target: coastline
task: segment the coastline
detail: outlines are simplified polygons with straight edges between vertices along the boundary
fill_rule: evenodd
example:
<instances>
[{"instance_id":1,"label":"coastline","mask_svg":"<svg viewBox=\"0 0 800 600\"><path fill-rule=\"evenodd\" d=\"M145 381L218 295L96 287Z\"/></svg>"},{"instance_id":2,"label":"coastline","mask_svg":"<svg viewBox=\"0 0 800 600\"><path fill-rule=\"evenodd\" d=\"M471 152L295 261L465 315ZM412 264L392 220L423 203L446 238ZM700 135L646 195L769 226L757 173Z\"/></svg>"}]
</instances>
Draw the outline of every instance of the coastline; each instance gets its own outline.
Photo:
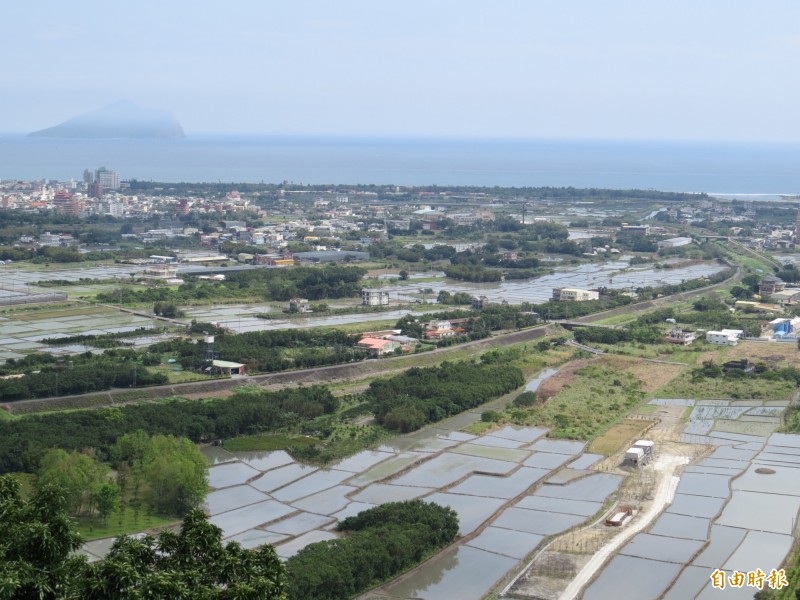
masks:
<instances>
[{"instance_id":1,"label":"coastline","mask_svg":"<svg viewBox=\"0 0 800 600\"><path fill-rule=\"evenodd\" d=\"M563 187L613 189L636 189L695 193L711 190L733 190L710 193L713 197L759 201L791 201L800 191L800 145L751 143L566 140L504 140L304 137L298 136L189 136L183 139L106 139L32 138L17 134L0 134L0 180L79 180L84 169L105 165L129 179L165 182L291 183L321 185L371 185L493 187Z\"/></svg>"}]
</instances>

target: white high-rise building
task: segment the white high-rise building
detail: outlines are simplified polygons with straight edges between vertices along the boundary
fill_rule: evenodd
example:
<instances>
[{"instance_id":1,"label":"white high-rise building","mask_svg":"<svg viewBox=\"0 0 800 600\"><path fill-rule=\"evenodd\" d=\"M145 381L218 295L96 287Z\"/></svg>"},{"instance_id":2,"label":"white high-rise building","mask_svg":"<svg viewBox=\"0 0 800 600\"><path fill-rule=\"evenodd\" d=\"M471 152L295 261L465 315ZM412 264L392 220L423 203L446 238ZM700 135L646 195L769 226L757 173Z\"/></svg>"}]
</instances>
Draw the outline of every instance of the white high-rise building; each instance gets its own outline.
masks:
<instances>
[{"instance_id":1,"label":"white high-rise building","mask_svg":"<svg viewBox=\"0 0 800 600\"><path fill-rule=\"evenodd\" d=\"M95 172L95 182L99 184L104 189L119 189L120 185L120 175L114 171L109 170L104 167L102 167Z\"/></svg>"},{"instance_id":2,"label":"white high-rise building","mask_svg":"<svg viewBox=\"0 0 800 600\"><path fill-rule=\"evenodd\" d=\"M124 206L122 202L118 200L110 200L108 203L108 215L115 217L122 217L124 214Z\"/></svg>"}]
</instances>

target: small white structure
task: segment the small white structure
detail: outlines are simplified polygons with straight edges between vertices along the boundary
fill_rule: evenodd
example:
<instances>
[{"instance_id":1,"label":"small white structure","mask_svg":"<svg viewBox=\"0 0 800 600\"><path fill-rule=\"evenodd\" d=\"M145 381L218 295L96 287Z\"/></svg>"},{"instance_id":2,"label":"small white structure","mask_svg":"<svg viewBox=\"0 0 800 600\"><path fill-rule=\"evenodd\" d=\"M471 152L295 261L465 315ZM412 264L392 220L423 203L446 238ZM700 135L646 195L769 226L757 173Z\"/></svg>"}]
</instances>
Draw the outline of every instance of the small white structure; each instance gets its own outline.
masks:
<instances>
[{"instance_id":1,"label":"small white structure","mask_svg":"<svg viewBox=\"0 0 800 600\"><path fill-rule=\"evenodd\" d=\"M650 440L646 440L642 439L635 442L633 448L641 449L648 458L652 459L654 455L655 442Z\"/></svg>"},{"instance_id":2,"label":"small white structure","mask_svg":"<svg viewBox=\"0 0 800 600\"><path fill-rule=\"evenodd\" d=\"M364 288L362 291L362 304L366 306L381 306L389 304L389 292L385 290L376 288Z\"/></svg>"},{"instance_id":3,"label":"small white structure","mask_svg":"<svg viewBox=\"0 0 800 600\"><path fill-rule=\"evenodd\" d=\"M658 240L657 245L659 249L673 248L688 245L692 243L692 238L688 237L677 237L659 241Z\"/></svg>"},{"instance_id":4,"label":"small white structure","mask_svg":"<svg viewBox=\"0 0 800 600\"><path fill-rule=\"evenodd\" d=\"M597 291L572 288L554 288L552 299L555 301L570 301L575 302L595 300L599 300L599 292Z\"/></svg>"},{"instance_id":5,"label":"small white structure","mask_svg":"<svg viewBox=\"0 0 800 600\"><path fill-rule=\"evenodd\" d=\"M607 526L622 527L633 518L634 510L630 507L620 507L612 516L606 519L605 523Z\"/></svg>"},{"instance_id":6,"label":"small white structure","mask_svg":"<svg viewBox=\"0 0 800 600\"><path fill-rule=\"evenodd\" d=\"M669 343L687 346L691 344L696 338L695 333L681 329L676 327L669 331L666 337L666 341Z\"/></svg>"},{"instance_id":7,"label":"small white structure","mask_svg":"<svg viewBox=\"0 0 800 600\"><path fill-rule=\"evenodd\" d=\"M639 466L640 464L644 464L645 456L644 450L640 448L631 447L626 451L625 456L625 461L630 462L636 466Z\"/></svg>"},{"instance_id":8,"label":"small white structure","mask_svg":"<svg viewBox=\"0 0 800 600\"><path fill-rule=\"evenodd\" d=\"M148 279L153 279L168 280L177 278L177 267L165 264L158 264L146 268L140 275L140 277Z\"/></svg>"},{"instance_id":9,"label":"small white structure","mask_svg":"<svg viewBox=\"0 0 800 600\"><path fill-rule=\"evenodd\" d=\"M710 343L718 345L735 346L737 345L739 340L744 336L744 332L741 330L724 329L719 331L710 331L706 332L706 341Z\"/></svg>"},{"instance_id":10,"label":"small white structure","mask_svg":"<svg viewBox=\"0 0 800 600\"><path fill-rule=\"evenodd\" d=\"M216 360L212 360L212 366L206 368L213 373L217 373L227 375L246 375L246 364L214 359Z\"/></svg>"}]
</instances>

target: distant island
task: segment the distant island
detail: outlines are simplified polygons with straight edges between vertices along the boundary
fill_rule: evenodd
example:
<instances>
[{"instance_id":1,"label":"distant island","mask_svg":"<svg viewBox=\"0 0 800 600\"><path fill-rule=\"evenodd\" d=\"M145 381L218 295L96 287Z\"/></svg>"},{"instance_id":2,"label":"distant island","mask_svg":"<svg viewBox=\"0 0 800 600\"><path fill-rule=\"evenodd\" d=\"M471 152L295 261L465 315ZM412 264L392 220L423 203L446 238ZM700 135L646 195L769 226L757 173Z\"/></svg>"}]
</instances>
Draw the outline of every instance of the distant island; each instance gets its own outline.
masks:
<instances>
[{"instance_id":1,"label":"distant island","mask_svg":"<svg viewBox=\"0 0 800 600\"><path fill-rule=\"evenodd\" d=\"M168 139L185 137L182 125L167 111L141 108L130 101L120 101L95 111L80 115L49 128L30 133L28 137L65 138L157 138Z\"/></svg>"}]
</instances>

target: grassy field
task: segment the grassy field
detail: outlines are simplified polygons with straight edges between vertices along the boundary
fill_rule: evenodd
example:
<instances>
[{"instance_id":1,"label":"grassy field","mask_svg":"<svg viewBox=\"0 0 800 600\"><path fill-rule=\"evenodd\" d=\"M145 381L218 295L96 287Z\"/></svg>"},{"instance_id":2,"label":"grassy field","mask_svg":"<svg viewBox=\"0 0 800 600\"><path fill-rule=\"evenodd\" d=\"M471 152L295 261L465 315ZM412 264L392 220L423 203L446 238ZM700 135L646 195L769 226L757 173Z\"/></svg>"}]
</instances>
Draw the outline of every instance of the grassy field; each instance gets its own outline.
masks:
<instances>
[{"instance_id":1,"label":"grassy field","mask_svg":"<svg viewBox=\"0 0 800 600\"><path fill-rule=\"evenodd\" d=\"M146 514L142 510L137 511L132 506L127 506L122 510L112 513L105 522L99 517L81 517L76 520L79 532L86 541L109 537L115 537L158 527L164 527L177 524L180 520L169 517L163 517Z\"/></svg>"},{"instance_id":2,"label":"grassy field","mask_svg":"<svg viewBox=\"0 0 800 600\"><path fill-rule=\"evenodd\" d=\"M782 343L766 343L750 342L744 341L733 347L726 348L724 360L737 360L746 358L754 362L764 362L773 367L800 367L800 353L796 344L786 342Z\"/></svg>"},{"instance_id":3,"label":"grassy field","mask_svg":"<svg viewBox=\"0 0 800 600\"><path fill-rule=\"evenodd\" d=\"M521 356L511 361L511 364L521 369L526 378L533 377L545 368L552 367L563 364L571 360L576 353L576 349L570 346L555 346L544 352L539 351L534 348L534 343L529 343L508 347L511 348L518 348Z\"/></svg>"},{"instance_id":4,"label":"grassy field","mask_svg":"<svg viewBox=\"0 0 800 600\"><path fill-rule=\"evenodd\" d=\"M364 315L364 321L353 323L349 323L333 326L328 326L316 327L315 329L323 331L341 331L350 334L372 331L377 331L389 329L393 329L398 319L390 319L366 320L371 315Z\"/></svg>"},{"instance_id":5,"label":"grassy field","mask_svg":"<svg viewBox=\"0 0 800 600\"><path fill-rule=\"evenodd\" d=\"M621 450L625 444L640 438L643 433L652 423L651 421L626 419L621 422L613 425L601 435L594 439L590 444L588 448L588 452L609 456Z\"/></svg>"},{"instance_id":6,"label":"grassy field","mask_svg":"<svg viewBox=\"0 0 800 600\"><path fill-rule=\"evenodd\" d=\"M16 320L56 320L65 316L81 316L97 314L106 314L110 311L106 308L93 306L75 302L76 303L46 304L32 305L2 309L0 312L3 316Z\"/></svg>"},{"instance_id":7,"label":"grassy field","mask_svg":"<svg viewBox=\"0 0 800 600\"><path fill-rule=\"evenodd\" d=\"M673 398L720 399L724 398L743 399L760 399L781 400L790 399L798 388L793 382L783 381L756 380L749 378L737 379L721 378L704 378L695 381L689 376L675 379L654 393L654 397Z\"/></svg>"},{"instance_id":8,"label":"grassy field","mask_svg":"<svg viewBox=\"0 0 800 600\"><path fill-rule=\"evenodd\" d=\"M236 437L224 441L223 446L226 450L233 452L244 451L267 451L284 450L290 447L296 447L313 446L321 442L319 439L306 436L265 433L253 435Z\"/></svg>"},{"instance_id":9,"label":"grassy field","mask_svg":"<svg viewBox=\"0 0 800 600\"><path fill-rule=\"evenodd\" d=\"M591 439L605 431L625 413L642 401L645 397L640 380L630 373L615 368L601 360L578 370L570 382L562 387L558 393L541 406L528 409L512 409L506 413L513 423L551 427L550 436L575 439Z\"/></svg>"},{"instance_id":10,"label":"grassy field","mask_svg":"<svg viewBox=\"0 0 800 600\"><path fill-rule=\"evenodd\" d=\"M223 447L230 452L255 451L298 450L303 454L301 461L319 464L324 464L347 457L372 446L381 441L394 436L380 426L337 423L330 436L325 439L304 436L269 433L233 438L224 442ZM309 455L304 449L314 450Z\"/></svg>"},{"instance_id":11,"label":"grassy field","mask_svg":"<svg viewBox=\"0 0 800 600\"><path fill-rule=\"evenodd\" d=\"M105 521L100 516L81 516L74 519L79 533L83 536L85 541L109 537L114 537L138 532L148 529L173 525L180 521L175 518L148 514L143 506L137 509L131 501L131 492L126 494L125 504L118 510L111 513ZM20 483L23 495L27 497L33 493L36 487L36 476L32 474L16 473L12 476Z\"/></svg>"},{"instance_id":12,"label":"grassy field","mask_svg":"<svg viewBox=\"0 0 800 600\"><path fill-rule=\"evenodd\" d=\"M164 364L154 367L148 367L153 371L162 373L168 377L168 384L174 384L209 380L219 378L217 377L207 377L200 373L193 371L186 371L179 369L175 369L171 364Z\"/></svg>"},{"instance_id":13,"label":"grassy field","mask_svg":"<svg viewBox=\"0 0 800 600\"><path fill-rule=\"evenodd\" d=\"M462 431L470 434L479 436L485 433L490 430L498 427L496 423L488 422L478 421L474 423L463 428Z\"/></svg>"}]
</instances>

